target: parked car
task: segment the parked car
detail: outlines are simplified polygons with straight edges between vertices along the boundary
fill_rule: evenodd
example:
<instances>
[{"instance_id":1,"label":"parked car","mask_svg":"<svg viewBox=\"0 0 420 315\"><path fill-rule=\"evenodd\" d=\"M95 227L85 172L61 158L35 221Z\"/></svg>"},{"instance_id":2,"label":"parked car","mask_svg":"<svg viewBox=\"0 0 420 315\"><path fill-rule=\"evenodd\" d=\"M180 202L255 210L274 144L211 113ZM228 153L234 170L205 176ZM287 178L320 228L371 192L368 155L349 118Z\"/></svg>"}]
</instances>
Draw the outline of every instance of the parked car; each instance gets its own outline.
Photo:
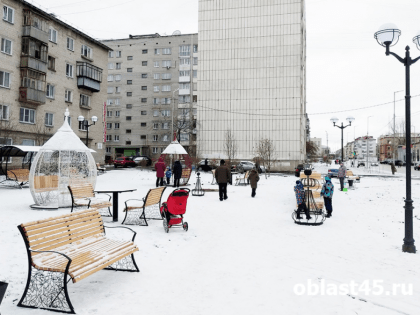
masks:
<instances>
[{"instance_id":1,"label":"parked car","mask_svg":"<svg viewBox=\"0 0 420 315\"><path fill-rule=\"evenodd\" d=\"M330 178L337 177L338 177L338 169L328 169L328 175Z\"/></svg>"},{"instance_id":2,"label":"parked car","mask_svg":"<svg viewBox=\"0 0 420 315\"><path fill-rule=\"evenodd\" d=\"M414 170L420 171L420 163L416 162L414 164Z\"/></svg>"},{"instance_id":3,"label":"parked car","mask_svg":"<svg viewBox=\"0 0 420 315\"><path fill-rule=\"evenodd\" d=\"M206 171L204 172L212 171L210 170L217 168L213 165L211 165L209 160L208 159L208 163L207 167L205 164L205 160L201 160L198 164L197 169L199 171Z\"/></svg>"},{"instance_id":4,"label":"parked car","mask_svg":"<svg viewBox=\"0 0 420 315\"><path fill-rule=\"evenodd\" d=\"M146 164L146 166L150 166L152 164L152 160L149 157L145 156L140 156L133 159L137 166L138 164L139 166L141 165L143 161L147 161Z\"/></svg>"},{"instance_id":5,"label":"parked car","mask_svg":"<svg viewBox=\"0 0 420 315\"><path fill-rule=\"evenodd\" d=\"M401 160L395 160L395 165L398 166L403 166L404 164L405 163Z\"/></svg>"},{"instance_id":6,"label":"parked car","mask_svg":"<svg viewBox=\"0 0 420 315\"><path fill-rule=\"evenodd\" d=\"M296 177L300 177L300 172L303 170L308 169L313 170L312 164L298 164L295 170L295 175Z\"/></svg>"},{"instance_id":7,"label":"parked car","mask_svg":"<svg viewBox=\"0 0 420 315\"><path fill-rule=\"evenodd\" d=\"M121 167L125 168L128 167L135 167L137 166L136 162L133 161L132 157L119 157L114 160L114 168Z\"/></svg>"},{"instance_id":8,"label":"parked car","mask_svg":"<svg viewBox=\"0 0 420 315\"><path fill-rule=\"evenodd\" d=\"M365 166L365 162L361 161L360 163L359 161L357 167L364 166Z\"/></svg>"},{"instance_id":9,"label":"parked car","mask_svg":"<svg viewBox=\"0 0 420 315\"><path fill-rule=\"evenodd\" d=\"M236 166L236 171L240 173L244 173L244 172L252 170L255 165L255 163L248 161L240 161ZM265 172L265 168L264 167L260 165L258 172L260 173Z\"/></svg>"},{"instance_id":10,"label":"parked car","mask_svg":"<svg viewBox=\"0 0 420 315\"><path fill-rule=\"evenodd\" d=\"M375 163L371 163L371 166L378 166L378 163L374 162Z\"/></svg>"}]
</instances>

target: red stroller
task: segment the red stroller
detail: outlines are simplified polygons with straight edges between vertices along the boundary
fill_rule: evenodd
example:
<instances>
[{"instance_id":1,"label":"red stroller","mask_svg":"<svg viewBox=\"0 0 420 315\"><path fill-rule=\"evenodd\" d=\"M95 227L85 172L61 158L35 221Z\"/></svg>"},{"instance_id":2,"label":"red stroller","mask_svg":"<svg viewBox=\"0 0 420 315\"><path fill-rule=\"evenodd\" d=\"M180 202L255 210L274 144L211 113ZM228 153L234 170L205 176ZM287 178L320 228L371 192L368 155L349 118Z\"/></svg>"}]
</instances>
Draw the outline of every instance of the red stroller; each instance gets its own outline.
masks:
<instances>
[{"instance_id":1,"label":"red stroller","mask_svg":"<svg viewBox=\"0 0 420 315\"><path fill-rule=\"evenodd\" d=\"M183 221L183 216L186 212L187 200L191 191L187 188L174 190L169 196L166 202L164 202L160 208L160 210L163 220L163 226L166 233L169 233L169 228L174 227L182 227L186 231L188 231L188 223Z\"/></svg>"}]
</instances>

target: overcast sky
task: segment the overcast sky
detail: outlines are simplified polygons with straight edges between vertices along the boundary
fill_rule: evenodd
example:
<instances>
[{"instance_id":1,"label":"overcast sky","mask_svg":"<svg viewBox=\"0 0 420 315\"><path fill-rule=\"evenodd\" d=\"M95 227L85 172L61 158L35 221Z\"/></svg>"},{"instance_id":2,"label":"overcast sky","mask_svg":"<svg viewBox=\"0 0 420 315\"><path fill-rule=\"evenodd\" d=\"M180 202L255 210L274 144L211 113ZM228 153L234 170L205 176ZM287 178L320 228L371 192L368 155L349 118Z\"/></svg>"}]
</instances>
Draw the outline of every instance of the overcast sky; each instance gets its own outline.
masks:
<instances>
[{"instance_id":1,"label":"overcast sky","mask_svg":"<svg viewBox=\"0 0 420 315\"><path fill-rule=\"evenodd\" d=\"M333 127L330 118L334 116L344 123L349 115L356 119L352 126L344 129L344 144L356 137L366 135L368 131L368 119L369 115L369 135L376 137L389 132L393 117L393 107L394 92L405 89L405 67L392 56L385 56L385 48L379 46L373 36L382 24L391 22L397 25L402 32L399 43L391 49L403 57L406 44L411 47L412 57L419 56L420 52L411 41L420 29L420 0L306 0L307 34L307 109L310 119L312 137L322 137L322 143L326 145L326 133L328 133L329 145L332 150L340 149L341 130ZM49 12L53 12L76 27L98 39L125 38L130 34L134 35L155 33L171 35L176 29L185 34L198 32L198 0L119 0L38 0L34 3ZM420 96L413 97L420 94L420 62L411 67L412 131L420 134ZM405 113L404 106L404 92L397 93L396 116L397 125L403 123ZM356 109L390 102L390 104L357 110Z\"/></svg>"}]
</instances>

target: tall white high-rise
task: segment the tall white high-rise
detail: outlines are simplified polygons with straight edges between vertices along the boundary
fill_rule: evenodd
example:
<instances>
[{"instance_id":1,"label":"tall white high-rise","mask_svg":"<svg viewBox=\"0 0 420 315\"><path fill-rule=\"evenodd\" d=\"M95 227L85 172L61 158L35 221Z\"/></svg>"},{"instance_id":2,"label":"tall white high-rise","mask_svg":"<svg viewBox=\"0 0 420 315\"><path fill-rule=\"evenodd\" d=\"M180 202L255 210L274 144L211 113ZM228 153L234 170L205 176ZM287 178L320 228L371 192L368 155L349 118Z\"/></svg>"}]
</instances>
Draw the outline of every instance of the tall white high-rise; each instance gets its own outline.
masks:
<instances>
[{"instance_id":1,"label":"tall white high-rise","mask_svg":"<svg viewBox=\"0 0 420 315\"><path fill-rule=\"evenodd\" d=\"M235 159L251 159L256 156L255 149L261 139L270 139L276 148L277 169L289 170L305 159L306 125L306 42L305 7L304 0L245 0L237 1L199 0L199 53L200 57L198 91L198 148L201 156L211 158L227 158L224 146L227 132L232 133L238 148Z\"/></svg>"}]
</instances>

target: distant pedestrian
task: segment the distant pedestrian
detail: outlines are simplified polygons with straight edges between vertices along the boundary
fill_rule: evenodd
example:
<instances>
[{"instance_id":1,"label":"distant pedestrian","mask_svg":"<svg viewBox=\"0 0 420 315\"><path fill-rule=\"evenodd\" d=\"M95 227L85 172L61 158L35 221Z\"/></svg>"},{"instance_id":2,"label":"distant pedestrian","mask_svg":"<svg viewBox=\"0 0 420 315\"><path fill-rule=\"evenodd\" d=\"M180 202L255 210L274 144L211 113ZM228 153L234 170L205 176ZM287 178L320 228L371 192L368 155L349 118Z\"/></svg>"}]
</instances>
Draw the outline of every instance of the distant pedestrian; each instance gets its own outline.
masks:
<instances>
[{"instance_id":1,"label":"distant pedestrian","mask_svg":"<svg viewBox=\"0 0 420 315\"><path fill-rule=\"evenodd\" d=\"M228 199L227 192L227 184L231 179L231 172L229 168L225 165L225 161L222 159L220 162L220 166L216 168L215 175L216 182L218 183L219 187L219 200L222 201Z\"/></svg>"},{"instance_id":2,"label":"distant pedestrian","mask_svg":"<svg viewBox=\"0 0 420 315\"><path fill-rule=\"evenodd\" d=\"M259 176L256 166L254 166L249 175L249 179L252 191L251 197L255 197L256 193L257 185L257 183L259 180L260 179Z\"/></svg>"},{"instance_id":3,"label":"distant pedestrian","mask_svg":"<svg viewBox=\"0 0 420 315\"><path fill-rule=\"evenodd\" d=\"M172 187L177 187L179 188L181 176L182 176L182 166L180 162L181 161L175 161L173 169L174 181L174 186Z\"/></svg>"},{"instance_id":4,"label":"distant pedestrian","mask_svg":"<svg viewBox=\"0 0 420 315\"><path fill-rule=\"evenodd\" d=\"M331 180L327 175L325 178L325 182L323 185L321 192L321 194L324 198L324 202L327 213L326 217L328 218L332 216L332 210L333 212L332 205L332 199L334 191L334 186L331 181Z\"/></svg>"},{"instance_id":5,"label":"distant pedestrian","mask_svg":"<svg viewBox=\"0 0 420 315\"><path fill-rule=\"evenodd\" d=\"M393 162L389 165L391 165L391 169L393 176L395 173L396 172L397 172L394 162Z\"/></svg>"},{"instance_id":6,"label":"distant pedestrian","mask_svg":"<svg viewBox=\"0 0 420 315\"><path fill-rule=\"evenodd\" d=\"M300 215L301 211L303 210L306 216L306 219L310 221L311 217L309 213L309 209L307 207L305 203L305 194L304 187L301 181L297 179L295 187L294 185L294 190L298 206L297 213L297 219L303 219Z\"/></svg>"},{"instance_id":7,"label":"distant pedestrian","mask_svg":"<svg viewBox=\"0 0 420 315\"><path fill-rule=\"evenodd\" d=\"M340 190L343 191L344 187L344 181L346 174L346 168L342 162L338 171L338 178L340 182Z\"/></svg>"},{"instance_id":8,"label":"distant pedestrian","mask_svg":"<svg viewBox=\"0 0 420 315\"><path fill-rule=\"evenodd\" d=\"M172 172L170 167L167 167L165 174L166 176L166 184L168 185L170 184L170 180L172 175Z\"/></svg>"},{"instance_id":9,"label":"distant pedestrian","mask_svg":"<svg viewBox=\"0 0 420 315\"><path fill-rule=\"evenodd\" d=\"M204 168L202 169L206 172L208 172L209 171L208 160L206 157L204 164Z\"/></svg>"},{"instance_id":10,"label":"distant pedestrian","mask_svg":"<svg viewBox=\"0 0 420 315\"><path fill-rule=\"evenodd\" d=\"M155 165L156 175L157 178L156 183L156 187L163 186L163 179L165 175L165 169L166 167L162 157L160 157Z\"/></svg>"},{"instance_id":11,"label":"distant pedestrian","mask_svg":"<svg viewBox=\"0 0 420 315\"><path fill-rule=\"evenodd\" d=\"M354 166L354 160L352 160L351 165L353 168Z\"/></svg>"}]
</instances>

